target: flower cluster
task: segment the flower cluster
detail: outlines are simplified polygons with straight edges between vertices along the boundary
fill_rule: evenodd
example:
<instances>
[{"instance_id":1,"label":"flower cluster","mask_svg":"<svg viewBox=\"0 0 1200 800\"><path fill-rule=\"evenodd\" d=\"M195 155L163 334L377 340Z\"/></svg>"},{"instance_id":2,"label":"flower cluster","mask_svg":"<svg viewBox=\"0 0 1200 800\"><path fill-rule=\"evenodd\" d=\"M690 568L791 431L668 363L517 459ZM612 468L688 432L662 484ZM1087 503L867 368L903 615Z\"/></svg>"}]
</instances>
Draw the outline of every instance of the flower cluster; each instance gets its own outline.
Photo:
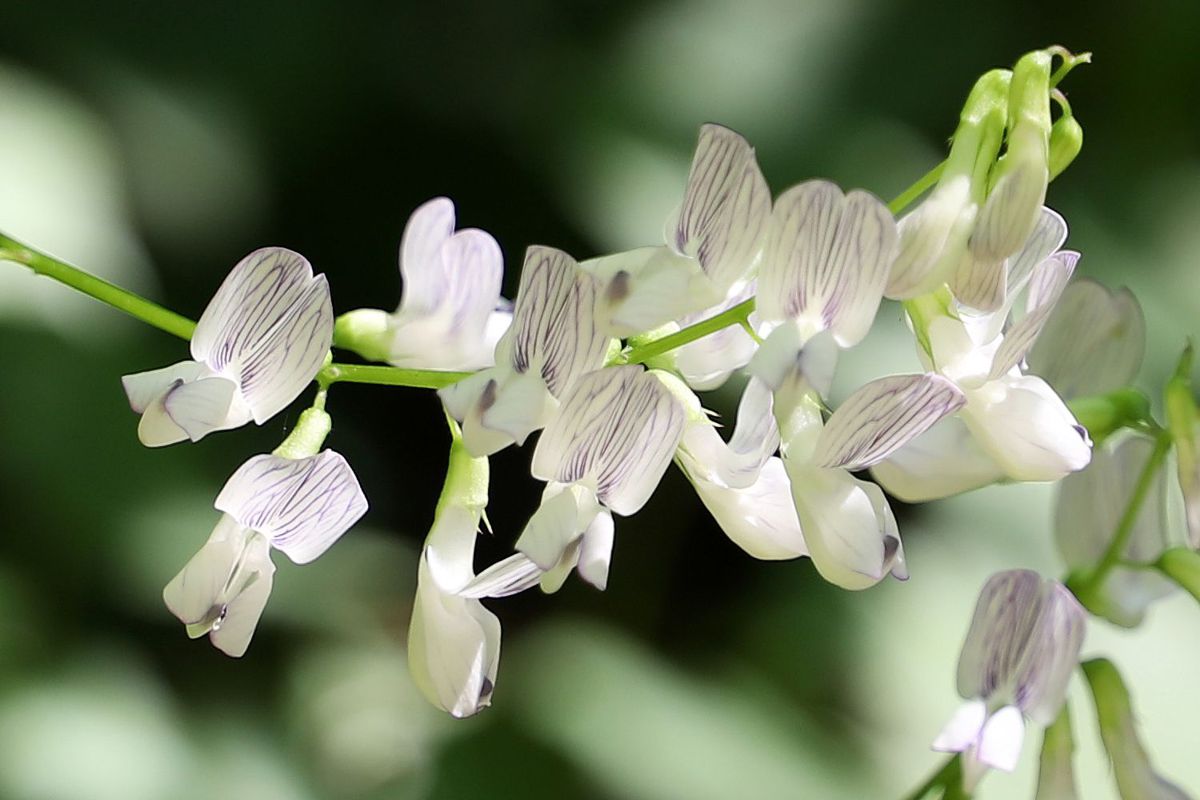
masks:
<instances>
[{"instance_id":1,"label":"flower cluster","mask_svg":"<svg viewBox=\"0 0 1200 800\"><path fill-rule=\"evenodd\" d=\"M1081 130L1052 83L1053 47L981 76L967 100L947 159L927 197L901 219L871 193L810 179L773 195L747 139L720 124L702 125L678 209L665 220L665 243L583 260L548 245L527 247L513 303L500 297L504 257L489 233L456 227L454 203L437 197L412 212L401 245L402 300L396 312L360 308L334 320L327 282L301 256L278 247L255 251L236 265L194 329L190 361L123 378L142 443L157 447L272 418L317 378L317 398L275 453L253 456L234 473L214 503L222 514L208 541L164 590L164 601L187 629L233 657L244 654L272 589L272 548L301 565L316 559L367 511L367 502L346 459L323 446L332 424L324 409L328 352L333 345L409 370L463 371L438 384L452 439L444 488L420 556L408 643L411 674L430 702L459 718L490 704L498 677L501 624L483 602L536 588L552 594L574 573L600 591L607 587L617 521L643 508L674 461L720 528L748 555L761 559L809 558L822 578L850 591L909 576L901 536L886 494L919 503L1005 481L1059 481L1056 541L1071 574L1061 583L1023 569L996 573L983 588L959 663L958 689L965 701L933 744L962 756L960 775L968 792L988 768L1014 768L1027 721L1065 727L1064 692L1081 653L1087 611L1123 626L1138 625L1150 603L1190 580L1200 594L1200 566L1173 549L1167 483L1158 467L1174 446L1191 549L1200 545L1200 419L1190 385L1190 350L1167 392L1168 428L1152 423L1143 396L1126 388L1138 371L1146 341L1144 318L1133 297L1072 276L1082 256L1065 248L1069 226L1045 204L1048 183L1078 154ZM545 488L507 557L478 571L474 544L488 501L489 456L536 435L530 472ZM835 400L832 388L840 354L864 342L885 299L902 303L922 370L879 377ZM701 393L742 381L735 423L724 438ZM1159 779L1140 761L1125 772L1131 784ZM1093 661L1094 687L1113 680ZM1068 402L1089 412L1084 425Z\"/></svg>"}]
</instances>

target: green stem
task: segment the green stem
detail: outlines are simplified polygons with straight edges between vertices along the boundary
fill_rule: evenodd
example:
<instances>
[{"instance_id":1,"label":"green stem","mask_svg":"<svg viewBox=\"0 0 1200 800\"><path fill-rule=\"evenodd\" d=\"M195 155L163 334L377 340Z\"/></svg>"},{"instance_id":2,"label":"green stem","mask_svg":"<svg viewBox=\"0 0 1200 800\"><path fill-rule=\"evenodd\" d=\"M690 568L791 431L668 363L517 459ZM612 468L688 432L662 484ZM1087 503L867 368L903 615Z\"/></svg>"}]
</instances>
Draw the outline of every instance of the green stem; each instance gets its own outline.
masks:
<instances>
[{"instance_id":1,"label":"green stem","mask_svg":"<svg viewBox=\"0 0 1200 800\"><path fill-rule=\"evenodd\" d=\"M937 183L946 165L947 161L943 160L906 189L888 204L889 211L894 215L905 209L923 193Z\"/></svg>"},{"instance_id":2,"label":"green stem","mask_svg":"<svg viewBox=\"0 0 1200 800\"><path fill-rule=\"evenodd\" d=\"M947 788L947 795L953 790L959 793L954 796L962 797L961 788L961 756L956 753L947 760L925 783L909 794L905 796L904 800L920 800L937 788Z\"/></svg>"},{"instance_id":3,"label":"green stem","mask_svg":"<svg viewBox=\"0 0 1200 800\"><path fill-rule=\"evenodd\" d=\"M1138 477L1134 490L1118 524L1116 531L1103 556L1094 569L1087 573L1073 588L1077 594L1087 594L1099 587L1110 572L1122 562L1124 552L1127 546L1143 504L1153 485L1158 471L1161 467L1171 446L1171 438L1163 432L1156 439L1154 449Z\"/></svg>"},{"instance_id":4,"label":"green stem","mask_svg":"<svg viewBox=\"0 0 1200 800\"><path fill-rule=\"evenodd\" d=\"M319 385L326 388L334 383L355 383L433 389L439 389L457 382L473 373L409 369L377 365L360 365L344 364L334 362L323 368L316 378Z\"/></svg>"},{"instance_id":5,"label":"green stem","mask_svg":"<svg viewBox=\"0 0 1200 800\"><path fill-rule=\"evenodd\" d=\"M34 249L0 232L0 260L10 260L30 268L36 274L46 276L86 294L154 327L185 340L190 340L196 324L191 320L128 291Z\"/></svg>"},{"instance_id":6,"label":"green stem","mask_svg":"<svg viewBox=\"0 0 1200 800\"><path fill-rule=\"evenodd\" d=\"M716 332L732 325L745 323L755 307L755 299L751 298L712 317L686 327L674 333L640 346L632 348L625 356L624 363L638 364Z\"/></svg>"}]
</instances>

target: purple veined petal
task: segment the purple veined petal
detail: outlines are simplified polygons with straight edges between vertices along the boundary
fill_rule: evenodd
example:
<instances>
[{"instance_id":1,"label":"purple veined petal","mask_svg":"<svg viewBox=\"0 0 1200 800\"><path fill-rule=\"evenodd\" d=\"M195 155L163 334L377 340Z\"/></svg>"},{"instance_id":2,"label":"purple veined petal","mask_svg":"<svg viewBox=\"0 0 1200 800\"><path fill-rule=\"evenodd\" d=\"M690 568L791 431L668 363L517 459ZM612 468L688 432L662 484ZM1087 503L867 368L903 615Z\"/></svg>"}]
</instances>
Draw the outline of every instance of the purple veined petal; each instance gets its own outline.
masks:
<instances>
[{"instance_id":1,"label":"purple veined petal","mask_svg":"<svg viewBox=\"0 0 1200 800\"><path fill-rule=\"evenodd\" d=\"M1005 706L991 715L985 723L980 733L978 746L975 755L979 762L989 767L1009 772L1014 770L1018 762L1024 737L1024 721L1020 710L1013 706Z\"/></svg>"},{"instance_id":2,"label":"purple veined petal","mask_svg":"<svg viewBox=\"0 0 1200 800\"><path fill-rule=\"evenodd\" d=\"M941 752L963 752L970 747L977 745L979 736L987 719L987 706L981 699L971 699L960 705L931 745L931 749Z\"/></svg>"},{"instance_id":3,"label":"purple veined petal","mask_svg":"<svg viewBox=\"0 0 1200 800\"><path fill-rule=\"evenodd\" d=\"M994 312L1004 308L1009 292L1007 285L1007 260L985 259L974 254L969 249L963 252L948 280L951 291L958 303L970 309L985 312Z\"/></svg>"},{"instance_id":4,"label":"purple veined petal","mask_svg":"<svg viewBox=\"0 0 1200 800\"><path fill-rule=\"evenodd\" d=\"M122 376L121 381L132 410L137 413L141 414L167 391L175 381L190 382L209 372L208 368L199 362L188 360L164 368Z\"/></svg>"},{"instance_id":5,"label":"purple veined petal","mask_svg":"<svg viewBox=\"0 0 1200 800\"><path fill-rule=\"evenodd\" d=\"M421 315L434 312L442 306L446 294L451 288L447 280L448 270L442 255L443 248L454 232L455 220L455 206L449 198L438 197L424 203L413 212L405 226L400 252L400 270L403 282L400 311Z\"/></svg>"},{"instance_id":6,"label":"purple veined petal","mask_svg":"<svg viewBox=\"0 0 1200 800\"><path fill-rule=\"evenodd\" d=\"M306 564L322 554L366 512L368 503L352 470L341 454L326 450L314 456L298 459L287 459L272 455L259 455L248 460L231 477L215 501L216 508L229 514L244 526L259 532L297 564Z\"/></svg>"},{"instance_id":7,"label":"purple veined petal","mask_svg":"<svg viewBox=\"0 0 1200 800\"><path fill-rule=\"evenodd\" d=\"M211 432L239 426L249 421L249 415L244 406L237 402L237 384L227 378L217 376L204 378L188 383L179 383L168 390L162 398L163 410L179 428L183 430L191 441L198 441ZM144 422L148 415L143 415Z\"/></svg>"},{"instance_id":8,"label":"purple veined petal","mask_svg":"<svg viewBox=\"0 0 1200 800\"><path fill-rule=\"evenodd\" d=\"M763 466L780 447L780 434L774 417L772 393L763 382L751 377L745 386L737 411L736 426L727 446L716 461L716 474L724 484L733 488L746 488L755 482Z\"/></svg>"},{"instance_id":9,"label":"purple veined petal","mask_svg":"<svg viewBox=\"0 0 1200 800\"><path fill-rule=\"evenodd\" d=\"M1042 578L1031 570L1011 570L992 575L982 589L960 656L957 674L957 690L964 699L980 698L991 703L995 698L1002 702L1011 700L1032 639L1041 618L1045 601Z\"/></svg>"},{"instance_id":10,"label":"purple veined petal","mask_svg":"<svg viewBox=\"0 0 1200 800\"><path fill-rule=\"evenodd\" d=\"M694 259L722 295L749 271L762 247L771 209L770 192L755 159L754 150L742 136L720 125L706 124L701 127L682 205L667 243L677 253Z\"/></svg>"},{"instance_id":11,"label":"purple veined petal","mask_svg":"<svg viewBox=\"0 0 1200 800\"><path fill-rule=\"evenodd\" d=\"M1048 175L1044 160L1026 159L1001 178L992 189L979 214L968 243L968 249L976 260L985 263L1001 263L1021 250L1029 240L1042 219L1042 212L1048 180Z\"/></svg>"},{"instance_id":12,"label":"purple veined petal","mask_svg":"<svg viewBox=\"0 0 1200 800\"><path fill-rule=\"evenodd\" d=\"M537 586L544 571L522 553L516 553L485 569L455 594L465 598L506 597L522 592Z\"/></svg>"},{"instance_id":13,"label":"purple veined petal","mask_svg":"<svg viewBox=\"0 0 1200 800\"><path fill-rule=\"evenodd\" d=\"M1038 338L1057 303L1067 286L1080 255L1071 251L1060 251L1042 262L1035 271L1030 281L1026 315L1006 332L994 358L988 379L994 380L1006 374L1021 363Z\"/></svg>"},{"instance_id":14,"label":"purple veined petal","mask_svg":"<svg viewBox=\"0 0 1200 800\"><path fill-rule=\"evenodd\" d=\"M264 423L292 402L314 378L322 365L331 345L334 321L328 286L324 274L316 277L303 295L255 349L244 353L239 366L241 393L250 409L257 424Z\"/></svg>"},{"instance_id":15,"label":"purple veined petal","mask_svg":"<svg viewBox=\"0 0 1200 800\"><path fill-rule=\"evenodd\" d=\"M408 638L408 663L414 682L428 701L458 718L473 715L490 704L495 684L500 652L501 627L498 619L477 600L442 592L431 578L426 562L422 559L418 572L418 581Z\"/></svg>"},{"instance_id":16,"label":"purple veined petal","mask_svg":"<svg viewBox=\"0 0 1200 800\"><path fill-rule=\"evenodd\" d=\"M1017 673L1014 700L1021 710L1035 722L1044 726L1050 724L1058 714L1065 700L1067 685L1078 663L1086 628L1087 614L1071 592L1055 580L1047 580L1043 587L1044 600L1042 610Z\"/></svg>"},{"instance_id":17,"label":"purple veined petal","mask_svg":"<svg viewBox=\"0 0 1200 800\"><path fill-rule=\"evenodd\" d=\"M932 372L918 375L886 377L870 382L853 393L829 419L817 440L811 459L815 466L830 468L838 467L853 471L862 470L877 463L965 404L965 395L952 381Z\"/></svg>"},{"instance_id":18,"label":"purple veined petal","mask_svg":"<svg viewBox=\"0 0 1200 800\"><path fill-rule=\"evenodd\" d=\"M1093 450L1092 461L1087 469L1067 476L1059 485L1055 513L1055 543L1068 569L1089 569L1099 562L1117 529L1135 485L1153 449L1153 441L1141 434L1111 436ZM1113 570L1099 589L1104 601L1103 616L1118 625L1131 628L1141 623L1148 605L1172 592L1175 585L1154 570ZM1167 510L1167 474L1159 470L1134 523L1123 557L1138 563L1154 562L1170 544Z\"/></svg>"},{"instance_id":19,"label":"purple veined petal","mask_svg":"<svg viewBox=\"0 0 1200 800\"><path fill-rule=\"evenodd\" d=\"M562 251L542 246L531 246L526 252L511 328L511 367L516 373L538 372L553 396L560 397L580 375L602 366L610 339L599 331L596 324L597 279L579 269L574 259Z\"/></svg>"},{"instance_id":20,"label":"purple veined petal","mask_svg":"<svg viewBox=\"0 0 1200 800\"><path fill-rule=\"evenodd\" d=\"M558 414L543 432L533 456L532 474L539 479L564 483L586 481L595 486L598 500L617 514L628 515L637 511L648 499L664 473L681 438L686 416L680 401L653 374L636 365L604 368L583 376L564 399Z\"/></svg>"},{"instance_id":21,"label":"purple veined petal","mask_svg":"<svg viewBox=\"0 0 1200 800\"><path fill-rule=\"evenodd\" d=\"M259 425L283 408L316 374L330 346L333 327L332 309L324 276L314 277L310 263L298 254L284 248L264 248L251 253L235 266L201 317L191 343L192 356L215 371L237 379L246 401Z\"/></svg>"},{"instance_id":22,"label":"purple veined petal","mask_svg":"<svg viewBox=\"0 0 1200 800\"><path fill-rule=\"evenodd\" d=\"M1137 374L1145 351L1146 325L1140 305L1128 288L1113 292L1093 281L1080 278L1066 287L1027 358L1029 371L1045 379L1062 397L1071 398L1108 392L1129 384Z\"/></svg>"},{"instance_id":23,"label":"purple veined petal","mask_svg":"<svg viewBox=\"0 0 1200 800\"><path fill-rule=\"evenodd\" d=\"M1086 467L1091 457L1091 440L1065 404L1041 378L1026 376L1008 376L967 392L968 401L961 415L978 444L1001 468L1009 479L1020 481L1052 481Z\"/></svg>"},{"instance_id":24,"label":"purple veined petal","mask_svg":"<svg viewBox=\"0 0 1200 800\"><path fill-rule=\"evenodd\" d=\"M1066 240L1069 228L1062 216L1048 207L1043 206L1031 234L1019 251L1008 260L1008 283L1010 294L1014 295L1022 290L1037 266L1062 247Z\"/></svg>"},{"instance_id":25,"label":"purple veined petal","mask_svg":"<svg viewBox=\"0 0 1200 800\"><path fill-rule=\"evenodd\" d=\"M871 468L872 477L891 495L907 503L917 503L940 499L995 483L1003 479L1004 474L999 465L980 448L964 423L958 417L947 417Z\"/></svg>"},{"instance_id":26,"label":"purple veined petal","mask_svg":"<svg viewBox=\"0 0 1200 800\"><path fill-rule=\"evenodd\" d=\"M860 341L870 328L882 296L899 245L895 221L885 205L869 193L857 190L844 195L835 184L814 179L788 190L776 200L758 281L758 311L764 320L798 319L813 330L830 329L840 347L850 347Z\"/></svg>"},{"instance_id":27,"label":"purple veined petal","mask_svg":"<svg viewBox=\"0 0 1200 800\"><path fill-rule=\"evenodd\" d=\"M902 557L898 560L900 541L892 513L878 487L857 479L843 469L826 469L784 458L799 521L810 556L823 578L845 589L860 590L874 585L891 572L894 565L900 565L899 578L905 577Z\"/></svg>"},{"instance_id":28,"label":"purple veined petal","mask_svg":"<svg viewBox=\"0 0 1200 800\"><path fill-rule=\"evenodd\" d=\"M499 299L503 272L503 257L499 246L491 235L479 229L467 229L454 233L441 249L447 288L443 311L448 317L448 329L472 340L481 338Z\"/></svg>"}]
</instances>

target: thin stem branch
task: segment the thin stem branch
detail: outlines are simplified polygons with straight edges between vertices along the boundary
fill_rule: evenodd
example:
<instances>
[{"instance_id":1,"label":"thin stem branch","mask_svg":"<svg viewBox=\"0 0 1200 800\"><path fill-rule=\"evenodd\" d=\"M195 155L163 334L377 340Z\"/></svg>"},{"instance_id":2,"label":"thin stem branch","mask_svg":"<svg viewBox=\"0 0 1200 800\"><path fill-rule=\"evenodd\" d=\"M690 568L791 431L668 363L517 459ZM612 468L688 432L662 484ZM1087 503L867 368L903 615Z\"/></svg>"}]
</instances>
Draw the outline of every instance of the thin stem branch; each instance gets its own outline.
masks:
<instances>
[{"instance_id":1,"label":"thin stem branch","mask_svg":"<svg viewBox=\"0 0 1200 800\"><path fill-rule=\"evenodd\" d=\"M139 320L184 340L190 340L196 325L193 321L140 296L32 248L0 232L0 260L10 260L28 267L36 273L53 279L109 305Z\"/></svg>"},{"instance_id":2,"label":"thin stem branch","mask_svg":"<svg viewBox=\"0 0 1200 800\"><path fill-rule=\"evenodd\" d=\"M355 383L431 389L439 389L457 382L473 373L467 372L457 372L409 369L378 365L356 365L333 362L324 367L316 378L320 386L327 387L335 383Z\"/></svg>"},{"instance_id":3,"label":"thin stem branch","mask_svg":"<svg viewBox=\"0 0 1200 800\"><path fill-rule=\"evenodd\" d=\"M1111 570L1122 563L1124 552L1127 546L1143 504L1152 487L1158 471L1162 466L1171 445L1171 438L1163 432L1156 437L1154 449L1138 477L1133 492L1119 521L1114 535L1101 559L1093 570L1086 575L1079 588L1080 592L1086 593L1099 586Z\"/></svg>"}]
</instances>

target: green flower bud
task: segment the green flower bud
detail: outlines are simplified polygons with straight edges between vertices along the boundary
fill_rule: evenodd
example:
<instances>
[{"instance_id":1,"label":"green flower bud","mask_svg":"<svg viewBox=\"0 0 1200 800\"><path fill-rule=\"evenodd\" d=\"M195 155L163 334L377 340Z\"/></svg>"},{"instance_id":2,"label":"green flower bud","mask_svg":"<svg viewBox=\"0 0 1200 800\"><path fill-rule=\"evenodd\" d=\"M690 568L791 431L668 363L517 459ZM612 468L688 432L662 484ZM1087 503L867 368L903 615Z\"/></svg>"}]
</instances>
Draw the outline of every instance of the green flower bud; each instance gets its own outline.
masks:
<instances>
[{"instance_id":1,"label":"green flower bud","mask_svg":"<svg viewBox=\"0 0 1200 800\"><path fill-rule=\"evenodd\" d=\"M1072 115L1065 114L1052 125L1049 143L1049 176L1052 181L1067 168L1079 154L1083 145L1083 128Z\"/></svg>"},{"instance_id":2,"label":"green flower bud","mask_svg":"<svg viewBox=\"0 0 1200 800\"><path fill-rule=\"evenodd\" d=\"M354 352L370 361L387 362L389 358L393 333L391 323L391 315L379 309L356 309L342 315L336 319L334 327L334 343L336 347Z\"/></svg>"},{"instance_id":3,"label":"green flower bud","mask_svg":"<svg viewBox=\"0 0 1200 800\"><path fill-rule=\"evenodd\" d=\"M295 459L310 457L319 453L332 426L331 418L323 409L310 408L302 412L295 427L280 445L273 451L274 455L284 458Z\"/></svg>"}]
</instances>

